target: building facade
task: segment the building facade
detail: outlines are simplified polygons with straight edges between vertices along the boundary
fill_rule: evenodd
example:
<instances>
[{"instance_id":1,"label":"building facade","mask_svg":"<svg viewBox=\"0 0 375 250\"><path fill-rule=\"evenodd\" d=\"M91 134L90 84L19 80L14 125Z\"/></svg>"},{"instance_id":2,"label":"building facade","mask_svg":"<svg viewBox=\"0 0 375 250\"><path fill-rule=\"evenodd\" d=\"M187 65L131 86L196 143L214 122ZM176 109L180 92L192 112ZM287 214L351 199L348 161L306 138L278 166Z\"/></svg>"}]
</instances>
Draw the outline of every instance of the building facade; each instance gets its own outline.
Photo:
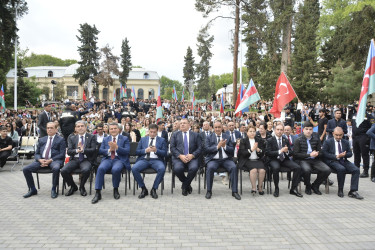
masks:
<instances>
[{"instance_id":1,"label":"building facade","mask_svg":"<svg viewBox=\"0 0 375 250\"><path fill-rule=\"evenodd\" d=\"M81 86L73 77L79 66L78 64L74 64L67 67L47 66L42 66L25 68L26 73L26 77L34 77L38 85L42 89L46 87L49 89L49 96L51 97L53 88L51 82L53 80L57 82L57 84L62 84L64 89L64 99L68 98L71 99L77 98L77 100L81 100L83 96L83 92L85 89L85 93L88 99L89 98L87 90L87 82ZM155 99L160 85L160 79L157 72L148 70L141 68L134 68L129 74L128 80L126 84L127 87L126 92L128 98L130 98L132 89L134 87L136 96L137 98L146 99ZM94 94L101 100L105 99L108 100L113 100L115 95L117 100L120 98L120 84L118 76L113 76L114 82L113 86L105 87L99 84L99 93ZM14 68L7 73L7 83L9 87L14 84ZM77 93L76 97L73 95Z\"/></svg>"}]
</instances>

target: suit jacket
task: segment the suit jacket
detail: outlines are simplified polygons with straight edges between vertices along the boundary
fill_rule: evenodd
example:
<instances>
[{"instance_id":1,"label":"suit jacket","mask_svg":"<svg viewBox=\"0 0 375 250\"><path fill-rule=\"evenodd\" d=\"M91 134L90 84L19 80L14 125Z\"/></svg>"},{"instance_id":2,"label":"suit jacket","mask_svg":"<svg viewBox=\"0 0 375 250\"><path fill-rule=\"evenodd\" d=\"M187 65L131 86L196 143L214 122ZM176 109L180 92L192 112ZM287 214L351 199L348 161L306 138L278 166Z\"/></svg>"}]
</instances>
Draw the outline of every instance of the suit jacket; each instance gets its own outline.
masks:
<instances>
[{"instance_id":1,"label":"suit jacket","mask_svg":"<svg viewBox=\"0 0 375 250\"><path fill-rule=\"evenodd\" d=\"M169 143L168 136L168 132L165 130L163 130L161 134L161 137L164 138L165 141L168 146Z\"/></svg>"},{"instance_id":2,"label":"suit jacket","mask_svg":"<svg viewBox=\"0 0 375 250\"><path fill-rule=\"evenodd\" d=\"M118 148L116 151L117 155L124 165L128 170L131 169L129 159L130 147L130 143L128 138L124 136L118 134L118 138L117 142ZM110 149L108 142L113 141L113 137L110 135L104 138L99 150L99 154L104 156L103 157L103 161L105 159L111 159L111 157L108 153L109 147Z\"/></svg>"},{"instance_id":3,"label":"suit jacket","mask_svg":"<svg viewBox=\"0 0 375 250\"><path fill-rule=\"evenodd\" d=\"M333 162L338 162L338 161L336 157L335 138L329 138L331 139L328 139L324 142L322 150L323 154L323 159L326 164L329 165ZM342 152L346 151L346 155L344 159L346 161L348 161L347 158L351 158L353 154L352 153L350 146L349 141L345 140L346 139L341 139Z\"/></svg>"},{"instance_id":4,"label":"suit jacket","mask_svg":"<svg viewBox=\"0 0 375 250\"><path fill-rule=\"evenodd\" d=\"M336 127L336 122L335 118L331 119L330 119L327 124L326 131L328 134L328 138L332 138L333 136L333 134L332 134L335 128L338 126L339 128L340 126L343 130L345 136L346 135L348 131L347 129L347 125L345 120L341 119L340 120L337 124L337 125Z\"/></svg>"},{"instance_id":5,"label":"suit jacket","mask_svg":"<svg viewBox=\"0 0 375 250\"><path fill-rule=\"evenodd\" d=\"M63 162L65 158L66 144L64 138L56 134L52 143L51 148L51 159L54 161L61 161ZM46 136L39 139L38 142L37 148L35 154L35 161L38 161L43 158L42 154L43 154L45 147L48 147L47 143L49 139L48 138L50 137Z\"/></svg>"},{"instance_id":6,"label":"suit jacket","mask_svg":"<svg viewBox=\"0 0 375 250\"><path fill-rule=\"evenodd\" d=\"M38 119L38 123L37 126L38 124L40 138L41 138L48 135L47 134L46 128L47 124L49 121L48 117L45 111L44 111L39 115Z\"/></svg>"},{"instance_id":7,"label":"suit jacket","mask_svg":"<svg viewBox=\"0 0 375 250\"><path fill-rule=\"evenodd\" d=\"M235 130L234 131L233 130L234 134L236 140L234 141L232 140L233 147L234 146L235 146L237 138L238 139L242 139L241 133L239 131ZM231 135L231 131L227 130L229 131L226 131L226 134L231 137L231 140L232 138Z\"/></svg>"},{"instance_id":8,"label":"suit jacket","mask_svg":"<svg viewBox=\"0 0 375 250\"><path fill-rule=\"evenodd\" d=\"M177 161L179 155L184 155L184 139L183 141L184 134L182 131L178 131L172 135L170 145L171 145L172 159L176 159ZM199 134L192 131L188 131L189 135L189 153L194 155L194 158L198 158L200 156L202 149L202 143L201 138Z\"/></svg>"},{"instance_id":9,"label":"suit jacket","mask_svg":"<svg viewBox=\"0 0 375 250\"><path fill-rule=\"evenodd\" d=\"M371 138L370 145L370 149L373 150L375 149L375 124L372 124L371 128L365 133Z\"/></svg>"},{"instance_id":10,"label":"suit jacket","mask_svg":"<svg viewBox=\"0 0 375 250\"><path fill-rule=\"evenodd\" d=\"M207 163L212 160L214 156L218 153L217 145L218 145L217 141L217 137L216 133L211 133L211 135L207 137L206 138L206 147L205 151L206 153L205 162ZM230 136L224 133L221 134L222 138L220 139L225 139L227 140L226 144L226 148L224 150L228 157L228 159L232 159L232 158L234 154L234 149Z\"/></svg>"},{"instance_id":11,"label":"suit jacket","mask_svg":"<svg viewBox=\"0 0 375 250\"><path fill-rule=\"evenodd\" d=\"M249 149L251 149L249 139L247 138L243 138L242 140L241 138L238 154L238 158L239 168L242 168L245 164L248 159L249 159L250 155ZM255 142L259 143L258 144L258 148L262 151L259 152L255 152L261 161L263 157L266 149L265 140L255 137Z\"/></svg>"},{"instance_id":12,"label":"suit jacket","mask_svg":"<svg viewBox=\"0 0 375 250\"><path fill-rule=\"evenodd\" d=\"M84 151L83 153L92 164L95 161L96 157L96 147L97 145L96 136L88 133L85 134L84 143ZM77 153L76 154L76 149L78 149L78 144L81 140L79 134L71 136L68 139L68 148L67 153L70 157L70 160L74 159Z\"/></svg>"},{"instance_id":13,"label":"suit jacket","mask_svg":"<svg viewBox=\"0 0 375 250\"><path fill-rule=\"evenodd\" d=\"M277 158L279 155L279 149L278 142L275 136L271 136L273 137L267 140L266 153L266 154L269 158L269 160L277 160ZM282 147L288 146L288 152L284 154L286 156L285 159L289 159L293 154L291 147L288 140L284 137L282 135Z\"/></svg>"},{"instance_id":14,"label":"suit jacket","mask_svg":"<svg viewBox=\"0 0 375 250\"><path fill-rule=\"evenodd\" d=\"M158 159L164 162L164 157L168 156L167 155L167 144L165 141L165 139L160 137L156 136L156 140L155 145L157 149L156 153L155 153L158 157ZM136 152L136 155L138 155L137 161L145 159L146 155L145 149L149 147L149 136L145 136L144 138L143 136L138 144Z\"/></svg>"}]
</instances>

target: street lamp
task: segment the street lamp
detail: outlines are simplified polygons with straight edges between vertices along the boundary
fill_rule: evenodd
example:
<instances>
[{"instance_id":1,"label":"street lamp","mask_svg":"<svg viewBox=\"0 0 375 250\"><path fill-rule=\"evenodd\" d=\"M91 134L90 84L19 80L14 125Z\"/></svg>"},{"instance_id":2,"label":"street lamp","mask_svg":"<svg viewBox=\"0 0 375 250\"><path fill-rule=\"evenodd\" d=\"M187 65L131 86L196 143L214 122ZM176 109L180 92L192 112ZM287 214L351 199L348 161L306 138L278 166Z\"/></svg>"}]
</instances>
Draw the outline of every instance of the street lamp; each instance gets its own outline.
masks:
<instances>
[{"instance_id":1,"label":"street lamp","mask_svg":"<svg viewBox=\"0 0 375 250\"><path fill-rule=\"evenodd\" d=\"M226 92L227 84L224 84L223 86L225 90L224 100L224 104L225 106L226 98Z\"/></svg>"},{"instance_id":2,"label":"street lamp","mask_svg":"<svg viewBox=\"0 0 375 250\"><path fill-rule=\"evenodd\" d=\"M54 87L57 83L57 81L53 80L51 80L52 88L52 101L54 101Z\"/></svg>"}]
</instances>

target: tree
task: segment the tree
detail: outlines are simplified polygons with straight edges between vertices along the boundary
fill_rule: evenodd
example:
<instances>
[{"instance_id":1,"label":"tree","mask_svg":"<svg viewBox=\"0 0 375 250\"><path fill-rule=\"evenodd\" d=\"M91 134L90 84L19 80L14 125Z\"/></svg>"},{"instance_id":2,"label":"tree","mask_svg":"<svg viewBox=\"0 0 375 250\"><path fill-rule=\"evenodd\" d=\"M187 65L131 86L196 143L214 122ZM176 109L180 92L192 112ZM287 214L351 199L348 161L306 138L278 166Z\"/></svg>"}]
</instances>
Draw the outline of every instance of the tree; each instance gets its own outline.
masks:
<instances>
[{"instance_id":1,"label":"tree","mask_svg":"<svg viewBox=\"0 0 375 250\"><path fill-rule=\"evenodd\" d=\"M83 85L90 77L94 77L98 74L99 60L100 56L98 51L97 42L99 32L95 26L91 26L85 22L84 24L80 24L80 29L78 30L81 35L76 37L82 45L78 47L78 51L80 55L81 59L78 63L80 65L76 72L73 76L76 80L78 79L80 85Z\"/></svg>"},{"instance_id":2,"label":"tree","mask_svg":"<svg viewBox=\"0 0 375 250\"><path fill-rule=\"evenodd\" d=\"M178 97L178 93L181 93L182 93L183 85L177 80L173 80L165 76L161 76L160 81L160 86L161 98L170 100L172 99L172 95L173 87L175 86L177 94ZM181 94L180 94L179 98L180 98L181 98Z\"/></svg>"},{"instance_id":3,"label":"tree","mask_svg":"<svg viewBox=\"0 0 375 250\"><path fill-rule=\"evenodd\" d=\"M65 88L64 90L65 82L63 81L60 82L57 82L59 83L54 86L54 99L57 101L63 100L66 95Z\"/></svg>"},{"instance_id":4,"label":"tree","mask_svg":"<svg viewBox=\"0 0 375 250\"><path fill-rule=\"evenodd\" d=\"M100 72L95 78L98 84L103 86L106 87L112 86L114 82L114 78L113 80L112 75L113 74L118 76L120 73L118 69L118 65L117 63L119 59L119 57L113 55L112 50L114 48L110 48L108 44L105 47L101 48L101 57L103 60L100 66Z\"/></svg>"},{"instance_id":5,"label":"tree","mask_svg":"<svg viewBox=\"0 0 375 250\"><path fill-rule=\"evenodd\" d=\"M21 17L28 12L28 8L27 4L25 0L2 0L0 3L0 81L4 86L4 90L7 90L6 75L12 67L13 60L12 56L15 49L15 43L16 39L18 40L17 32L18 30L17 26L16 19ZM16 8L17 10L17 17L16 14Z\"/></svg>"},{"instance_id":6,"label":"tree","mask_svg":"<svg viewBox=\"0 0 375 250\"><path fill-rule=\"evenodd\" d=\"M126 84L129 73L132 69L131 55L130 52L131 47L129 46L129 42L126 37L125 40L122 41L121 52L122 52L120 58L121 56L121 67L122 71L119 78L120 82Z\"/></svg>"},{"instance_id":7,"label":"tree","mask_svg":"<svg viewBox=\"0 0 375 250\"><path fill-rule=\"evenodd\" d=\"M195 79L195 71L194 67L195 61L193 55L192 50L189 45L188 49L187 47L187 52L185 57L184 58L185 66L184 64L183 72L184 84L186 87L186 89L189 90L189 87L190 81L194 81ZM189 91L186 91L186 92L187 93Z\"/></svg>"},{"instance_id":8,"label":"tree","mask_svg":"<svg viewBox=\"0 0 375 250\"><path fill-rule=\"evenodd\" d=\"M44 54L39 54L31 53L31 55L29 56L25 56L22 60L25 68L26 67L45 66L69 66L73 64L77 63L77 61L73 59L69 59L63 60L59 58Z\"/></svg>"},{"instance_id":9,"label":"tree","mask_svg":"<svg viewBox=\"0 0 375 250\"><path fill-rule=\"evenodd\" d=\"M299 97L303 102L312 101L317 101L322 97L316 95L320 88L317 76L319 70L317 63L318 54L317 49L318 39L317 34L320 12L319 0L304 0L304 4L299 6L299 12L296 17L296 30L294 42L294 49L292 59L292 69L290 74L294 88Z\"/></svg>"},{"instance_id":10,"label":"tree","mask_svg":"<svg viewBox=\"0 0 375 250\"><path fill-rule=\"evenodd\" d=\"M200 62L196 66L196 73L198 77L198 98L204 98L208 99L212 91L211 87L209 83L209 72L210 66L209 62L213 54L210 50L212 46L212 43L215 37L208 35L208 26L204 26L199 32L197 39L198 54L201 58Z\"/></svg>"}]
</instances>

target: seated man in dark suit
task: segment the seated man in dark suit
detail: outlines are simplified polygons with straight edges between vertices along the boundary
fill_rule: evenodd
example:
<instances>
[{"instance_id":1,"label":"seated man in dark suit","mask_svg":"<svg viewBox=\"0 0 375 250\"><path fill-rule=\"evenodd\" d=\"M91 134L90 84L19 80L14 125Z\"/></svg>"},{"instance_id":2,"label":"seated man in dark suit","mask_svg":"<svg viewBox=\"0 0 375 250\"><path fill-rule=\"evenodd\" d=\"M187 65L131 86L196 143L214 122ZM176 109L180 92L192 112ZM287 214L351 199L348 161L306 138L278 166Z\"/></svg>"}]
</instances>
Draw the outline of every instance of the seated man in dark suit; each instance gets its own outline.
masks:
<instances>
[{"instance_id":1,"label":"seated man in dark suit","mask_svg":"<svg viewBox=\"0 0 375 250\"><path fill-rule=\"evenodd\" d=\"M136 153L138 157L136 162L132 168L132 172L134 177L142 191L138 198L141 199L148 195L148 191L144 183L143 179L141 175L141 171L150 168L154 169L157 173L153 186L151 190L151 194L152 198L157 199L158 197L156 191L159 185L164 178L165 170L164 158L167 154L167 145L166 141L162 138L157 136L158 126L155 124L149 124L149 136L142 137L139 143L137 148Z\"/></svg>"},{"instance_id":2,"label":"seated man in dark suit","mask_svg":"<svg viewBox=\"0 0 375 250\"><path fill-rule=\"evenodd\" d=\"M235 146L236 144L237 139L241 139L242 137L240 132L236 130L235 129L235 123L231 121L231 122L228 123L228 130L226 131L226 135L229 135L231 139L232 145Z\"/></svg>"},{"instance_id":3,"label":"seated man in dark suit","mask_svg":"<svg viewBox=\"0 0 375 250\"><path fill-rule=\"evenodd\" d=\"M47 136L40 138L38 142L37 148L35 154L35 161L29 165L23 168L23 172L29 189L29 192L22 197L27 198L37 194L33 178L32 173L37 171L42 168L49 168L53 171L52 178L52 183L51 198L57 198L58 194L56 191L56 189L59 183L59 176L60 166L63 164L65 157L66 146L64 138L59 136L56 134L57 130L56 124L53 122L47 122Z\"/></svg>"},{"instance_id":4,"label":"seated man in dark suit","mask_svg":"<svg viewBox=\"0 0 375 250\"><path fill-rule=\"evenodd\" d=\"M68 138L68 148L67 153L70 157L69 161L61 170L61 175L71 189L64 195L69 196L75 193L78 189L77 185L74 182L73 178L71 174L75 169L80 168L82 173L82 176L79 189L82 196L86 196L87 194L84 186L88 178L89 178L91 169L96 157L96 148L97 144L96 140L96 136L91 134L86 133L86 122L81 120L76 122L75 127L77 134L73 135Z\"/></svg>"},{"instance_id":5,"label":"seated man in dark suit","mask_svg":"<svg viewBox=\"0 0 375 250\"><path fill-rule=\"evenodd\" d=\"M364 198L357 193L358 189L359 177L360 173L359 168L346 159L352 157L352 153L349 142L347 140L343 139L344 133L341 127L336 127L333 132L334 137L329 139L324 142L322 152L323 150L324 160L328 166L336 170L337 171L338 189L338 196L343 197L344 195L343 190L345 179L346 174L352 174L351 181L350 191L348 195L350 197L358 199L362 199Z\"/></svg>"},{"instance_id":6,"label":"seated man in dark suit","mask_svg":"<svg viewBox=\"0 0 375 250\"><path fill-rule=\"evenodd\" d=\"M173 133L171 140L171 144L172 159L174 171L176 175L182 183L182 195L186 196L192 192L191 182L192 182L198 170L199 164L199 157L201 153L202 147L202 143L201 138L199 134L189 130L190 126L188 120L184 117L180 122L180 131ZM189 168L188 169L188 174L186 177L184 173L185 167Z\"/></svg>"},{"instance_id":7,"label":"seated man in dark suit","mask_svg":"<svg viewBox=\"0 0 375 250\"><path fill-rule=\"evenodd\" d=\"M229 173L232 186L232 195L235 199L240 200L241 198L239 194L237 189L238 183L238 175L237 168L232 159L234 152L234 148L231 141L230 136L222 133L223 127L221 121L215 121L214 126L214 132L206 138L206 154L205 161L207 165L207 171L206 175L207 185L207 192L205 198L210 199L212 195L212 188L213 184L214 172L220 167L224 167Z\"/></svg>"},{"instance_id":8,"label":"seated man in dark suit","mask_svg":"<svg viewBox=\"0 0 375 250\"><path fill-rule=\"evenodd\" d=\"M114 187L113 195L116 200L120 198L120 193L119 195L118 189L121 179L121 174L124 167L130 170L129 154L130 150L130 144L128 138L119 134L120 129L120 125L116 122L109 124L109 133L110 135L104 138L98 153L104 156L98 168L96 176L95 186L96 192L95 196L92 200L93 205L94 204L101 200L101 190L103 186L104 181L104 177L107 171L111 170L113 187Z\"/></svg>"},{"instance_id":9,"label":"seated man in dark suit","mask_svg":"<svg viewBox=\"0 0 375 250\"><path fill-rule=\"evenodd\" d=\"M311 195L312 191L316 194L321 195L322 193L318 190L323 181L327 179L331 172L330 168L321 160L322 158L320 138L319 138L318 134L313 134L313 124L308 121L304 123L303 134L295 140L294 153L294 160L299 163L302 169L302 174L306 187L305 192L307 195ZM312 185L310 181L312 168L318 172L316 180Z\"/></svg>"},{"instance_id":10,"label":"seated man in dark suit","mask_svg":"<svg viewBox=\"0 0 375 250\"><path fill-rule=\"evenodd\" d=\"M6 164L7 158L11 155L13 146L13 142L11 138L7 134L7 128L6 126L2 126L0 129L1 130L0 145L0 166L1 168ZM7 126L9 126L8 124Z\"/></svg>"},{"instance_id":11,"label":"seated man in dark suit","mask_svg":"<svg viewBox=\"0 0 375 250\"><path fill-rule=\"evenodd\" d=\"M300 180L301 167L296 163L289 158L292 156L292 151L288 140L282 136L284 128L283 125L280 124L275 127L275 136L273 136L267 140L266 153L270 160L269 164L272 170L274 182L275 186L274 197L279 197L279 176L280 168L283 167L290 169L293 173L292 186L290 190L290 194L295 195L298 197L304 197L297 191L297 186Z\"/></svg>"},{"instance_id":12,"label":"seated man in dark suit","mask_svg":"<svg viewBox=\"0 0 375 250\"><path fill-rule=\"evenodd\" d=\"M164 139L168 146L169 141L168 140L168 133L165 129L165 123L164 121L160 121L156 124L158 125L158 129L157 136L163 138L164 138Z\"/></svg>"}]
</instances>

